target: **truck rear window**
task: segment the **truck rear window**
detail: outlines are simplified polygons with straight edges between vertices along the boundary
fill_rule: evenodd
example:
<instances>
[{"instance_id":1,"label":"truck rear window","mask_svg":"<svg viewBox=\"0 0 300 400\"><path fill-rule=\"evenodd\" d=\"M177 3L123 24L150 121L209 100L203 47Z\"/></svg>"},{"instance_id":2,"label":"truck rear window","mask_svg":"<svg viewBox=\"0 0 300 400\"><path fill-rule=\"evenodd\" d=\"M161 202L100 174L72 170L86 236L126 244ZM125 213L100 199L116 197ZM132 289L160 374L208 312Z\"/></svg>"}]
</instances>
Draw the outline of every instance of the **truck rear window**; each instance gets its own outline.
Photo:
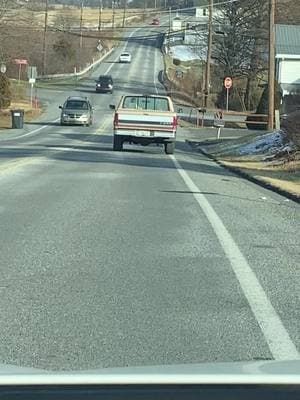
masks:
<instances>
[{"instance_id":1,"label":"truck rear window","mask_svg":"<svg viewBox=\"0 0 300 400\"><path fill-rule=\"evenodd\" d=\"M123 108L132 109L142 110L165 111L170 111L169 107L169 103L167 99L162 97L158 97L138 96L126 96L124 99L123 104Z\"/></svg>"}]
</instances>

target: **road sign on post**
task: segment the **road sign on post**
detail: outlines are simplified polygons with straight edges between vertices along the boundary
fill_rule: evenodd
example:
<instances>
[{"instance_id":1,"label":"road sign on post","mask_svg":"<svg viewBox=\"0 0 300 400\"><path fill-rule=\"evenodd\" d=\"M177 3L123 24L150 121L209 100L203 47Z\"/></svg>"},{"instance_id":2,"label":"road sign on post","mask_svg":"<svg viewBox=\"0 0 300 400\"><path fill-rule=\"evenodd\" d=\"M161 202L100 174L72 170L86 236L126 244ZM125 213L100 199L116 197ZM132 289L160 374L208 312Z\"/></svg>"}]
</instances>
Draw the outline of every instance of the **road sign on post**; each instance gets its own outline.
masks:
<instances>
[{"instance_id":1,"label":"road sign on post","mask_svg":"<svg viewBox=\"0 0 300 400\"><path fill-rule=\"evenodd\" d=\"M27 65L28 63L27 59L16 59L14 60L17 65Z\"/></svg>"},{"instance_id":2,"label":"road sign on post","mask_svg":"<svg viewBox=\"0 0 300 400\"><path fill-rule=\"evenodd\" d=\"M29 66L27 70L27 75L29 82L31 86L30 97L31 108L33 108L33 97L34 85L36 81L37 75L37 67L35 66Z\"/></svg>"},{"instance_id":3,"label":"road sign on post","mask_svg":"<svg viewBox=\"0 0 300 400\"><path fill-rule=\"evenodd\" d=\"M224 85L226 89L230 89L232 87L232 83L233 83L231 78L230 77L226 77L224 80Z\"/></svg>"},{"instance_id":4,"label":"road sign on post","mask_svg":"<svg viewBox=\"0 0 300 400\"><path fill-rule=\"evenodd\" d=\"M21 71L22 65L27 65L28 63L27 59L15 59L15 65L16 63L19 67L18 82L20 85L21 75Z\"/></svg>"},{"instance_id":5,"label":"road sign on post","mask_svg":"<svg viewBox=\"0 0 300 400\"><path fill-rule=\"evenodd\" d=\"M224 80L224 86L226 89L226 111L228 111L229 107L229 91L232 87L233 82L231 77L226 77Z\"/></svg>"},{"instance_id":6,"label":"road sign on post","mask_svg":"<svg viewBox=\"0 0 300 400\"><path fill-rule=\"evenodd\" d=\"M37 67L35 66L29 66L27 70L27 76L29 80L32 79L36 79L37 77Z\"/></svg>"}]
</instances>

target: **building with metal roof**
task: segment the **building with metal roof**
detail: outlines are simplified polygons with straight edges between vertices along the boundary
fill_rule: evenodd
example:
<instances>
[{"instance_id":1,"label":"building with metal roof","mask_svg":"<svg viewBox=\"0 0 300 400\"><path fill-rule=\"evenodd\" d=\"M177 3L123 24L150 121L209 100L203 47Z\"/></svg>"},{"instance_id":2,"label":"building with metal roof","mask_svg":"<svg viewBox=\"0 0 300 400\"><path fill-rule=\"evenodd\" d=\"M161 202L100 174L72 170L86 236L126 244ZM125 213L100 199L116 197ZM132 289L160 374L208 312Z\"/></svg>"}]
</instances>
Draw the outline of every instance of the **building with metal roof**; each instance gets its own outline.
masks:
<instances>
[{"instance_id":1,"label":"building with metal roof","mask_svg":"<svg viewBox=\"0 0 300 400\"><path fill-rule=\"evenodd\" d=\"M276 35L276 77L283 91L283 95L285 96L297 93L300 93L300 25L282 25L278 24L275 29Z\"/></svg>"}]
</instances>

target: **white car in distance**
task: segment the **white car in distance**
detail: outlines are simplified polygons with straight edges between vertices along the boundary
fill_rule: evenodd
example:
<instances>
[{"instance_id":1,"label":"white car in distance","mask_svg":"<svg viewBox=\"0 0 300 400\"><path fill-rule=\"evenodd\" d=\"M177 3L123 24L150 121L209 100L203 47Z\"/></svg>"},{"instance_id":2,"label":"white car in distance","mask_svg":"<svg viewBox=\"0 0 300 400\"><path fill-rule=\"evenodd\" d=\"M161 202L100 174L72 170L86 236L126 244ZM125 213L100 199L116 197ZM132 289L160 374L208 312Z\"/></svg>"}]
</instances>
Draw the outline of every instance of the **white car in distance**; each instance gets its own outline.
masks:
<instances>
[{"instance_id":1,"label":"white car in distance","mask_svg":"<svg viewBox=\"0 0 300 400\"><path fill-rule=\"evenodd\" d=\"M122 63L131 63L131 54L127 52L125 52L121 54L119 58L119 62Z\"/></svg>"}]
</instances>

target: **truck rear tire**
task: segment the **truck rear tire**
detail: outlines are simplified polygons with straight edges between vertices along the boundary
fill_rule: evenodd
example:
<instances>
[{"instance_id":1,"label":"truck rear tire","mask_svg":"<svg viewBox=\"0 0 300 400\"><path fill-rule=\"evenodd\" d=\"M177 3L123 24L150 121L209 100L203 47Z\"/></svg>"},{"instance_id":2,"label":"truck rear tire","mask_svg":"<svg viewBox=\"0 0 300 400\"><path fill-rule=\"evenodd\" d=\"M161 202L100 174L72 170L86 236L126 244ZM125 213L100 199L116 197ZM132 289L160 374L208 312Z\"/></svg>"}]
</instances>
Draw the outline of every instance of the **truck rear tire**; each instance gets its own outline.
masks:
<instances>
[{"instance_id":1,"label":"truck rear tire","mask_svg":"<svg viewBox=\"0 0 300 400\"><path fill-rule=\"evenodd\" d=\"M169 142L164 144L165 154L174 154L175 146L175 142Z\"/></svg>"},{"instance_id":2,"label":"truck rear tire","mask_svg":"<svg viewBox=\"0 0 300 400\"><path fill-rule=\"evenodd\" d=\"M113 143L113 150L116 151L122 151L123 147L123 140L121 136L115 135L114 134Z\"/></svg>"}]
</instances>

